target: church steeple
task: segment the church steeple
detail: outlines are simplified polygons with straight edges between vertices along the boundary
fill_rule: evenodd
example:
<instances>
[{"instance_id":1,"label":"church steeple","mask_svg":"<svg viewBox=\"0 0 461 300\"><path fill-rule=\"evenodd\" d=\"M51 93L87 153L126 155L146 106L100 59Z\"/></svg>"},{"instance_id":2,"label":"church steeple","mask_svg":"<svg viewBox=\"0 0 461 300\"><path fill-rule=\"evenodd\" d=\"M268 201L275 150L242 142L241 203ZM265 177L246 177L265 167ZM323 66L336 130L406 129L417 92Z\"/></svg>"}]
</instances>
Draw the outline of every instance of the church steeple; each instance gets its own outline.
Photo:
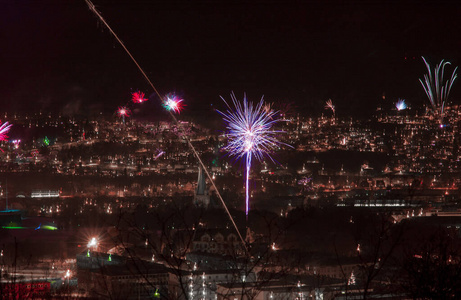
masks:
<instances>
[{"instance_id":1,"label":"church steeple","mask_svg":"<svg viewBox=\"0 0 461 300\"><path fill-rule=\"evenodd\" d=\"M206 186L205 175L201 166L199 166L198 178L196 191L196 195L205 195L206 191Z\"/></svg>"},{"instance_id":2,"label":"church steeple","mask_svg":"<svg viewBox=\"0 0 461 300\"><path fill-rule=\"evenodd\" d=\"M200 206L208 207L210 203L210 197L209 197L206 185L206 179L205 174L201 166L199 166L198 178L196 191L194 197L194 201L195 205Z\"/></svg>"}]
</instances>

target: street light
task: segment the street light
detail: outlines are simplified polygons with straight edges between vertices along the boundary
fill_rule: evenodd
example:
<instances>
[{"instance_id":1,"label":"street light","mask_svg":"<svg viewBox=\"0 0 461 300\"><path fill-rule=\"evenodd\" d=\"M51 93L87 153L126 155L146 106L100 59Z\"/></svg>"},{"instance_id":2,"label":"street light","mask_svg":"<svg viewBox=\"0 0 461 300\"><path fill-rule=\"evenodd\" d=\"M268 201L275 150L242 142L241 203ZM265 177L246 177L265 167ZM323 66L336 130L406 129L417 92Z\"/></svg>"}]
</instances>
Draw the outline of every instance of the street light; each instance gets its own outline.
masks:
<instances>
[{"instance_id":1,"label":"street light","mask_svg":"<svg viewBox=\"0 0 461 300\"><path fill-rule=\"evenodd\" d=\"M66 274L65 274L63 283L63 285L65 281L67 278L67 288L66 286L68 293L70 290L70 281L71 273L69 269L67 269Z\"/></svg>"},{"instance_id":2,"label":"street light","mask_svg":"<svg viewBox=\"0 0 461 300\"><path fill-rule=\"evenodd\" d=\"M91 248L95 251L97 250L98 242L97 238L95 237L91 238L91 239L87 245L87 246L90 250Z\"/></svg>"},{"instance_id":3,"label":"street light","mask_svg":"<svg viewBox=\"0 0 461 300\"><path fill-rule=\"evenodd\" d=\"M67 279L68 281L69 284L69 278L70 280L71 273L69 269L68 268L64 277L64 279Z\"/></svg>"}]
</instances>

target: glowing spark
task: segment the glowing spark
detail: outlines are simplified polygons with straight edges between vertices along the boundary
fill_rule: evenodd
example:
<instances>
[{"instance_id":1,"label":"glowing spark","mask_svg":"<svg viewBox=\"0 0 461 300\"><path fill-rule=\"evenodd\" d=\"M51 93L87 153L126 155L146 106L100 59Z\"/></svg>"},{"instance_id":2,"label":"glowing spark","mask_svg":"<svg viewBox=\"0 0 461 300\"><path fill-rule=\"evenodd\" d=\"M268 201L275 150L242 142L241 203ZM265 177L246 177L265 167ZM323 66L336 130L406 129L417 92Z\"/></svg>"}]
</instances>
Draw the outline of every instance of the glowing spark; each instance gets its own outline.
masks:
<instances>
[{"instance_id":1,"label":"glowing spark","mask_svg":"<svg viewBox=\"0 0 461 300\"><path fill-rule=\"evenodd\" d=\"M428 73L424 75L424 81L421 79L419 79L435 113L439 115L442 119L443 116L445 104L447 100L454 81L457 77L456 70L457 72L457 66L454 70L450 79L444 82L444 69L446 65L450 65L452 63L441 61L434 69L434 74L432 74L430 66L427 62L424 57L422 57L427 69Z\"/></svg>"},{"instance_id":2,"label":"glowing spark","mask_svg":"<svg viewBox=\"0 0 461 300\"><path fill-rule=\"evenodd\" d=\"M140 103L144 102L148 100L148 99L143 97L145 97L145 94L139 91L132 93L132 101L135 103Z\"/></svg>"},{"instance_id":3,"label":"glowing spark","mask_svg":"<svg viewBox=\"0 0 461 300\"><path fill-rule=\"evenodd\" d=\"M335 114L335 106L333 104L331 99L330 98L327 102L326 100L326 104L325 109L332 109L330 110L334 113L332 114Z\"/></svg>"},{"instance_id":4,"label":"glowing spark","mask_svg":"<svg viewBox=\"0 0 461 300\"><path fill-rule=\"evenodd\" d=\"M246 214L248 217L249 207L249 180L252 156L261 161L265 155L273 160L270 154L282 144L275 137L280 131L271 130L272 125L280 121L275 117L279 112L271 110L267 111L264 106L263 99L254 106L252 102L248 102L245 94L243 102L243 105L238 101L232 92L231 97L235 110L233 110L227 102L221 97L226 104L228 108L226 112L217 111L222 115L224 120L228 123L227 130L228 144L224 148L232 156L239 158L245 156L246 166L246 174L245 179L246 185Z\"/></svg>"},{"instance_id":5,"label":"glowing spark","mask_svg":"<svg viewBox=\"0 0 461 300\"><path fill-rule=\"evenodd\" d=\"M168 111L172 111L177 113L181 113L180 112L182 108L182 104L180 103L184 100L174 95L167 95L164 100L163 105Z\"/></svg>"},{"instance_id":6,"label":"glowing spark","mask_svg":"<svg viewBox=\"0 0 461 300\"><path fill-rule=\"evenodd\" d=\"M7 134L10 129L12 125L7 122L4 122L0 127L0 141L6 141L8 138Z\"/></svg>"},{"instance_id":7,"label":"glowing spark","mask_svg":"<svg viewBox=\"0 0 461 300\"><path fill-rule=\"evenodd\" d=\"M405 110L407 108L407 104L405 103L405 99L399 99L396 104L397 105L395 105L398 111L403 110Z\"/></svg>"}]
</instances>

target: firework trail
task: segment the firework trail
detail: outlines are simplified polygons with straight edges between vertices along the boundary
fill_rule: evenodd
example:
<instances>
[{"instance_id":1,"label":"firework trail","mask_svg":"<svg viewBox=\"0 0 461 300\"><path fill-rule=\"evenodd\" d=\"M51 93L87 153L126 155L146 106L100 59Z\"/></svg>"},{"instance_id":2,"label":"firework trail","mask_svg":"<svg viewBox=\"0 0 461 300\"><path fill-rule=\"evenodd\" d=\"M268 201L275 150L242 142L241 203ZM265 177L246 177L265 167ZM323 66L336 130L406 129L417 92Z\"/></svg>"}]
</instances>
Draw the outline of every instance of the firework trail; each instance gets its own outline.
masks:
<instances>
[{"instance_id":1,"label":"firework trail","mask_svg":"<svg viewBox=\"0 0 461 300\"><path fill-rule=\"evenodd\" d=\"M241 241L246 252L249 253L245 242L236 224L215 184L213 179L199 155L195 148L187 137L188 136L183 136L197 160L202 167L206 174L209 179L212 186L215 190L218 197L226 211ZM101 21L109 30L130 57L151 87L159 98L159 99L163 99L160 94L144 71L136 60L120 39L105 20L97 10L91 0L85 0L89 8ZM173 113L169 111L171 117L176 124L178 124L177 120Z\"/></svg>"},{"instance_id":2,"label":"firework trail","mask_svg":"<svg viewBox=\"0 0 461 300\"><path fill-rule=\"evenodd\" d=\"M105 20L96 9L94 5L91 1L92 0L85 0L85 1L90 9L90 10L94 12L95 14L101 21L109 30L113 36L114 36L125 51L130 57L135 64L156 93L160 98L161 99L159 92L157 90L144 71L127 48L126 47L121 40L116 34Z\"/></svg>"},{"instance_id":3,"label":"firework trail","mask_svg":"<svg viewBox=\"0 0 461 300\"><path fill-rule=\"evenodd\" d=\"M6 141L8 138L7 134L9 131L12 125L7 122L4 122L0 127L0 141Z\"/></svg>"},{"instance_id":4,"label":"firework trail","mask_svg":"<svg viewBox=\"0 0 461 300\"><path fill-rule=\"evenodd\" d=\"M405 99L398 99L397 104L396 102L395 106L398 111L403 110L404 110L408 107L406 103L405 104Z\"/></svg>"},{"instance_id":5,"label":"firework trail","mask_svg":"<svg viewBox=\"0 0 461 300\"><path fill-rule=\"evenodd\" d=\"M140 103L144 102L148 100L148 99L143 97L145 97L145 94L139 91L137 91L132 93L132 101L135 103Z\"/></svg>"},{"instance_id":6,"label":"firework trail","mask_svg":"<svg viewBox=\"0 0 461 300\"><path fill-rule=\"evenodd\" d=\"M335 115L335 106L333 104L332 100L330 99L327 101L326 102L325 109L332 109L330 110L334 113L332 114Z\"/></svg>"},{"instance_id":7,"label":"firework trail","mask_svg":"<svg viewBox=\"0 0 461 300\"><path fill-rule=\"evenodd\" d=\"M431 68L424 57L422 57L427 69L428 73L424 75L424 82L421 78L419 80L428 98L435 113L439 115L440 118L443 118L444 108L454 81L457 77L456 71L458 67L455 68L451 76L450 80L446 80L444 83L444 70L446 65L451 65L451 63L442 61L434 68L434 73L432 73Z\"/></svg>"},{"instance_id":8,"label":"firework trail","mask_svg":"<svg viewBox=\"0 0 461 300\"><path fill-rule=\"evenodd\" d=\"M183 106L181 102L184 100L176 96L171 94L170 94L166 96L163 102L163 106L169 111L172 111L179 114L182 109Z\"/></svg>"},{"instance_id":9,"label":"firework trail","mask_svg":"<svg viewBox=\"0 0 461 300\"><path fill-rule=\"evenodd\" d=\"M228 108L225 112L217 111L222 115L224 120L228 123L227 130L228 144L223 148L232 156L239 158L245 157L246 176L245 177L246 199L245 203L246 207L245 211L248 218L249 206L249 181L251 165L253 157L261 161L266 156L273 160L270 154L281 145L284 143L278 141L275 136L281 131L270 130L272 126L279 121L276 117L278 111L266 110L264 106L263 99L254 106L252 102L248 102L245 94L242 105L238 100L232 92L231 97L235 110L221 97L226 104Z\"/></svg>"}]
</instances>

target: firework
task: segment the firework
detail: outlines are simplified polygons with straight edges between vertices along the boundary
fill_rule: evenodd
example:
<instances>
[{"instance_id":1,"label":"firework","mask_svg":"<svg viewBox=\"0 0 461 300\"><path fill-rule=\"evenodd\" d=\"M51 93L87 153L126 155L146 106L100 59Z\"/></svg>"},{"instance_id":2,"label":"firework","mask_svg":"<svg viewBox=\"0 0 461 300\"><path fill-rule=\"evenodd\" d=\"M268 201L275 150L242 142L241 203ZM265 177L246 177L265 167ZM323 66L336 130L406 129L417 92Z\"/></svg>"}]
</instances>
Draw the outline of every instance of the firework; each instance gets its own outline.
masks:
<instances>
[{"instance_id":1,"label":"firework","mask_svg":"<svg viewBox=\"0 0 461 300\"><path fill-rule=\"evenodd\" d=\"M135 103L140 103L144 102L148 100L148 99L143 97L145 97L145 94L139 91L135 92L133 92L132 95L132 101Z\"/></svg>"},{"instance_id":2,"label":"firework","mask_svg":"<svg viewBox=\"0 0 461 300\"><path fill-rule=\"evenodd\" d=\"M298 181L298 185L301 185L303 191L308 191L312 190L312 187L310 186L312 182L312 178L310 177L304 177L299 180Z\"/></svg>"},{"instance_id":3,"label":"firework","mask_svg":"<svg viewBox=\"0 0 461 300\"><path fill-rule=\"evenodd\" d=\"M125 116L129 116L130 114L130 110L128 108L124 107L119 107L117 113L120 117Z\"/></svg>"},{"instance_id":4,"label":"firework","mask_svg":"<svg viewBox=\"0 0 461 300\"><path fill-rule=\"evenodd\" d=\"M330 100L326 101L325 109L331 109L331 110L335 116L335 106L333 104L331 99L328 99Z\"/></svg>"},{"instance_id":5,"label":"firework","mask_svg":"<svg viewBox=\"0 0 461 300\"><path fill-rule=\"evenodd\" d=\"M272 103L268 102L264 104L263 109L264 109L266 113L270 113L273 109L274 103Z\"/></svg>"},{"instance_id":6,"label":"firework","mask_svg":"<svg viewBox=\"0 0 461 300\"><path fill-rule=\"evenodd\" d=\"M160 150L159 149L159 153L154 157L154 160L156 160L165 153L164 151Z\"/></svg>"},{"instance_id":7,"label":"firework","mask_svg":"<svg viewBox=\"0 0 461 300\"><path fill-rule=\"evenodd\" d=\"M169 111L174 111L172 112L180 113L180 112L182 108L182 103L183 99L181 99L175 95L167 95L164 100L163 102L163 106Z\"/></svg>"},{"instance_id":8,"label":"firework","mask_svg":"<svg viewBox=\"0 0 461 300\"><path fill-rule=\"evenodd\" d=\"M277 116L280 116L280 118L285 119L289 119L289 115L291 114L292 107L292 104L288 102L284 101L279 101L277 102L266 102L263 107L266 112L266 113L270 113L272 111L277 111Z\"/></svg>"},{"instance_id":9,"label":"firework","mask_svg":"<svg viewBox=\"0 0 461 300\"><path fill-rule=\"evenodd\" d=\"M7 122L4 122L0 127L0 141L6 141L8 138L7 134L9 131L12 125Z\"/></svg>"},{"instance_id":10,"label":"firework","mask_svg":"<svg viewBox=\"0 0 461 300\"><path fill-rule=\"evenodd\" d=\"M407 108L407 104L405 103L405 99L399 99L395 105L395 106L398 111L403 110L405 110Z\"/></svg>"},{"instance_id":11,"label":"firework","mask_svg":"<svg viewBox=\"0 0 461 300\"><path fill-rule=\"evenodd\" d=\"M126 107L123 106L118 108L117 115L122 118L123 122L124 124L125 122L125 117L128 117L131 113L131 111Z\"/></svg>"},{"instance_id":12,"label":"firework","mask_svg":"<svg viewBox=\"0 0 461 300\"><path fill-rule=\"evenodd\" d=\"M430 66L427 62L424 57L422 57L427 69L428 73L424 75L424 81L421 79L419 79L434 111L441 118L443 118L444 108L454 81L457 77L456 70L457 72L457 66L454 70L451 76L450 80L444 81L444 70L446 65L450 65L452 63L441 61L434 69L434 73L432 73Z\"/></svg>"},{"instance_id":13,"label":"firework","mask_svg":"<svg viewBox=\"0 0 461 300\"><path fill-rule=\"evenodd\" d=\"M312 181L312 178L310 177L304 177L299 180L298 181L298 185L302 185L306 186L308 184Z\"/></svg>"},{"instance_id":14,"label":"firework","mask_svg":"<svg viewBox=\"0 0 461 300\"><path fill-rule=\"evenodd\" d=\"M279 112L271 110L266 110L264 106L263 99L254 106L252 102L248 102L245 95L242 105L232 92L231 97L235 110L233 110L227 102L221 97L226 104L228 108L225 112L217 111L222 115L224 120L228 123L227 130L228 144L224 148L232 156L239 158L245 157L246 169L245 183L246 193L246 214L248 217L249 207L249 180L252 158L254 157L261 161L266 156L273 160L270 154L282 144L276 139L275 135L281 131L270 130L272 126L279 121L276 117Z\"/></svg>"},{"instance_id":15,"label":"firework","mask_svg":"<svg viewBox=\"0 0 461 300\"><path fill-rule=\"evenodd\" d=\"M99 19L115 38L119 42L120 46L124 49L129 56L142 74L151 87L159 98L162 99L162 97L152 82L142 68L128 49L102 16L97 10L95 6L91 0L85 0L89 8ZM248 254L248 251L245 240L243 238L234 220L227 207L227 206L219 192L218 188L215 186L214 181L200 157L194 146L185 135L184 138L191 149L193 154L197 159L200 165L202 166L205 173L210 180L211 184L215 190L218 197L226 211L239 237L242 242L243 246ZM175 123L178 123L175 117L171 111L169 111L171 116ZM146 99L142 97L132 97L137 100L141 98L143 103Z\"/></svg>"}]
</instances>

